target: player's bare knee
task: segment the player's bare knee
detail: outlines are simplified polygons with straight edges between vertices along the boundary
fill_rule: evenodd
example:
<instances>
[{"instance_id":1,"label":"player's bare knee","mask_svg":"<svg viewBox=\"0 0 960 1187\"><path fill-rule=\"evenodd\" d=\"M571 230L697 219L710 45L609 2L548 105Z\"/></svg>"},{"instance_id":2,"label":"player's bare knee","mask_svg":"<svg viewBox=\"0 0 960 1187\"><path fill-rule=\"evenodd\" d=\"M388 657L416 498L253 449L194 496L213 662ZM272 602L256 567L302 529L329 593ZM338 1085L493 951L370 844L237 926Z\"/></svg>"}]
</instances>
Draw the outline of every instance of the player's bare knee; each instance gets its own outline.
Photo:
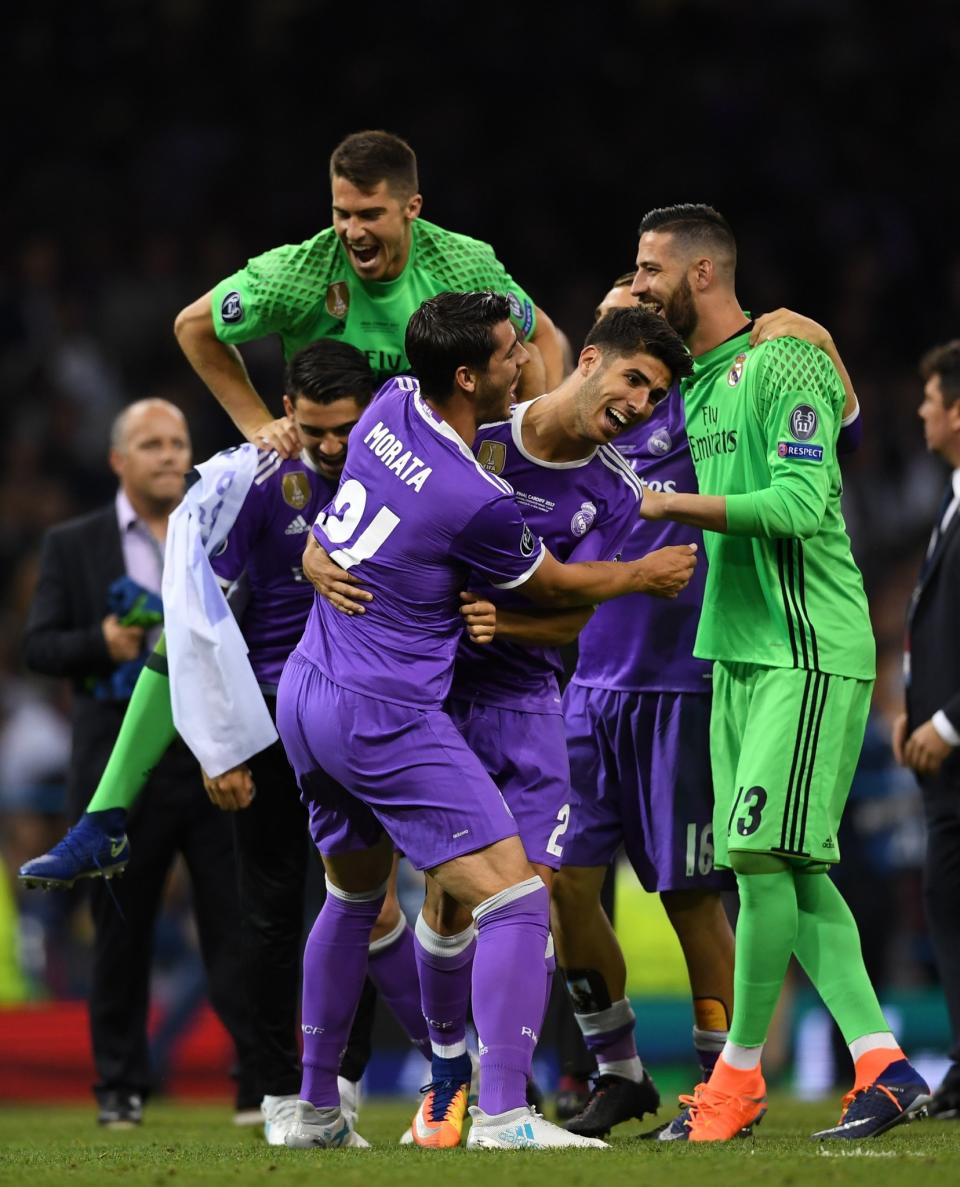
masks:
<instances>
[{"instance_id":1,"label":"player's bare knee","mask_svg":"<svg viewBox=\"0 0 960 1187\"><path fill-rule=\"evenodd\" d=\"M677 933L711 925L724 911L721 895L717 891L699 890L672 890L661 892L660 898L666 914Z\"/></svg>"},{"instance_id":2,"label":"player's bare knee","mask_svg":"<svg viewBox=\"0 0 960 1187\"><path fill-rule=\"evenodd\" d=\"M535 876L518 837L514 836L497 842L485 848L448 861L430 871L431 875L442 889L462 906L470 910L505 890Z\"/></svg>"},{"instance_id":3,"label":"player's bare knee","mask_svg":"<svg viewBox=\"0 0 960 1187\"><path fill-rule=\"evenodd\" d=\"M393 856L393 845L385 835L377 844L367 849L332 855L322 855L327 877L333 885L351 894L371 891L386 883L391 871Z\"/></svg>"},{"instance_id":4,"label":"player's bare knee","mask_svg":"<svg viewBox=\"0 0 960 1187\"><path fill-rule=\"evenodd\" d=\"M444 891L434 877L428 874L425 880L425 897L422 913L424 921L436 934L447 937L459 935L472 925L473 920L469 909L463 906L455 899Z\"/></svg>"},{"instance_id":5,"label":"player's bare knee","mask_svg":"<svg viewBox=\"0 0 960 1187\"><path fill-rule=\"evenodd\" d=\"M552 884L552 901L555 913L562 925L573 926L579 921L587 920L601 910L600 894L605 870L588 867L575 867L569 866L557 871Z\"/></svg>"}]
</instances>

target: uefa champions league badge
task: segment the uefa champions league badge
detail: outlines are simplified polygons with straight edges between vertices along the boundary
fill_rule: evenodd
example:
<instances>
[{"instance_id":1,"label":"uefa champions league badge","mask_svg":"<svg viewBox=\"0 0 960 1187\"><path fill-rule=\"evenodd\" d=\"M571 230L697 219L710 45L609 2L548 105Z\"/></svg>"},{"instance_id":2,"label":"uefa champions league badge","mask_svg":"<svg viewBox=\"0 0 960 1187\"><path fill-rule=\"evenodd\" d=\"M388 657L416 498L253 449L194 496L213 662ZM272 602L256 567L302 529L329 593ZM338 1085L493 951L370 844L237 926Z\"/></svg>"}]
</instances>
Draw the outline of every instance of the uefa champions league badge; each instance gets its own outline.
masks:
<instances>
[{"instance_id":1,"label":"uefa champions league badge","mask_svg":"<svg viewBox=\"0 0 960 1187\"><path fill-rule=\"evenodd\" d=\"M672 439L669 431L665 428L660 428L651 434L647 442L647 448L650 454L657 456L666 456L672 447Z\"/></svg>"},{"instance_id":2,"label":"uefa champions league badge","mask_svg":"<svg viewBox=\"0 0 960 1187\"><path fill-rule=\"evenodd\" d=\"M727 380L729 386L734 387L738 385L742 377L743 370L747 357L746 353L740 353L735 358L733 365L728 373Z\"/></svg>"},{"instance_id":3,"label":"uefa champions league badge","mask_svg":"<svg viewBox=\"0 0 960 1187\"><path fill-rule=\"evenodd\" d=\"M572 533L577 537L582 537L587 533L595 521L597 514L597 507L591 502L585 501L573 516L570 525Z\"/></svg>"},{"instance_id":4,"label":"uefa champions league badge","mask_svg":"<svg viewBox=\"0 0 960 1187\"><path fill-rule=\"evenodd\" d=\"M244 313L241 296L238 291L234 290L225 295L221 303L220 312L222 321L229 324L236 323L243 319Z\"/></svg>"},{"instance_id":5,"label":"uefa champions league badge","mask_svg":"<svg viewBox=\"0 0 960 1187\"><path fill-rule=\"evenodd\" d=\"M818 419L816 411L809 404L802 404L795 407L790 415L789 422L790 433L797 441L805 441L814 435L818 426Z\"/></svg>"}]
</instances>

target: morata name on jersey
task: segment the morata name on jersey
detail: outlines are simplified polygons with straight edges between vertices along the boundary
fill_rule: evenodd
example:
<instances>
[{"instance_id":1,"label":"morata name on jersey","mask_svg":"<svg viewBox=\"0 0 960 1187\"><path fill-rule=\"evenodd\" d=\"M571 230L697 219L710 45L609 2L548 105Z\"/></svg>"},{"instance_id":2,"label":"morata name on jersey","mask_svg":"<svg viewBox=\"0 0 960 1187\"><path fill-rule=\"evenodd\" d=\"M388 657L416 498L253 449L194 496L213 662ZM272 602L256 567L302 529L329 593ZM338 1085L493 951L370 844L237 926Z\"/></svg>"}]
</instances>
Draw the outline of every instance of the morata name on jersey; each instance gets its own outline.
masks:
<instances>
[{"instance_id":1,"label":"morata name on jersey","mask_svg":"<svg viewBox=\"0 0 960 1187\"><path fill-rule=\"evenodd\" d=\"M422 459L412 454L396 436L379 420L364 437L363 442L383 464L407 486L413 488L419 493L432 471L432 467L426 466Z\"/></svg>"}]
</instances>

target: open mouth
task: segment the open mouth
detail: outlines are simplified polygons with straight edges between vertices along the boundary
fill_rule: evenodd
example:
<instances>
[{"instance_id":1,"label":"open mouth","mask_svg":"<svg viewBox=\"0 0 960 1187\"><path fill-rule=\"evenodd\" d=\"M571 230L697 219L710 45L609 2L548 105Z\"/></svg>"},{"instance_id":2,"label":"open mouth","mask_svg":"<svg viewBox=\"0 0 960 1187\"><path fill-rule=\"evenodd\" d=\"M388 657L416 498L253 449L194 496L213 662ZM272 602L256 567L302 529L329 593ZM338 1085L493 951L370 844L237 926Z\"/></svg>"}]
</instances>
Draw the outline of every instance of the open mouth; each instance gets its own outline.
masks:
<instances>
[{"instance_id":1,"label":"open mouth","mask_svg":"<svg viewBox=\"0 0 960 1187\"><path fill-rule=\"evenodd\" d=\"M351 245L350 250L356 262L362 266L368 266L374 262L378 256L379 250L378 244L367 246L357 246Z\"/></svg>"},{"instance_id":2,"label":"open mouth","mask_svg":"<svg viewBox=\"0 0 960 1187\"><path fill-rule=\"evenodd\" d=\"M641 307L648 312L659 316L663 316L663 305L659 302L649 298L640 298L640 303Z\"/></svg>"},{"instance_id":3,"label":"open mouth","mask_svg":"<svg viewBox=\"0 0 960 1187\"><path fill-rule=\"evenodd\" d=\"M605 410L605 421L609 429L615 433L619 433L630 424L629 418L618 409L608 406Z\"/></svg>"}]
</instances>

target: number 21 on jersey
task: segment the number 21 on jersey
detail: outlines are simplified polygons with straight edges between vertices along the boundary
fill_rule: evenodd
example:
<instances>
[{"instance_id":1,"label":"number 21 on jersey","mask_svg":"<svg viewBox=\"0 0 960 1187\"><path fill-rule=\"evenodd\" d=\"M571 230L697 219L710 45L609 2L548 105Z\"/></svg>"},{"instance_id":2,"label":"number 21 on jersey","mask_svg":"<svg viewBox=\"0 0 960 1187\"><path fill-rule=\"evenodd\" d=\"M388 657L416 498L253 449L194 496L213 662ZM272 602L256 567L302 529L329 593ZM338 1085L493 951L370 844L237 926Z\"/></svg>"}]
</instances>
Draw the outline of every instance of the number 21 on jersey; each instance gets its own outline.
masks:
<instances>
[{"instance_id":1,"label":"number 21 on jersey","mask_svg":"<svg viewBox=\"0 0 960 1187\"><path fill-rule=\"evenodd\" d=\"M334 500L333 509L329 514L322 512L317 516L316 524L333 545L346 544L354 535L364 514L367 500L367 489L356 479L348 479L339 488ZM399 523L399 517L386 507L380 507L373 519L354 541L345 547L329 551L331 559L345 570L373 556L380 549Z\"/></svg>"}]
</instances>

